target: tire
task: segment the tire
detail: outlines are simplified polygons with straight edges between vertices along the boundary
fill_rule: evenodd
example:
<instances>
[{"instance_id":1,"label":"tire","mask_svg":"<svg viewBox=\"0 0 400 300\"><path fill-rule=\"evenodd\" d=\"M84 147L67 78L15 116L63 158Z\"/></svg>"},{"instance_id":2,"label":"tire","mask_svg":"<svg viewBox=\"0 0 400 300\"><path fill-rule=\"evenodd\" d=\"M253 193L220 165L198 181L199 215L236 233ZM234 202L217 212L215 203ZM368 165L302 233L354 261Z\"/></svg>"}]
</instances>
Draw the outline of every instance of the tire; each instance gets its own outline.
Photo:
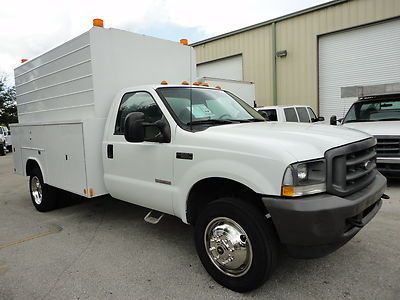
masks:
<instances>
[{"instance_id":1,"label":"tire","mask_svg":"<svg viewBox=\"0 0 400 300\"><path fill-rule=\"evenodd\" d=\"M272 273L277 263L277 250L278 242L276 234L270 220L263 215L260 210L240 199L227 197L209 203L201 212L195 224L195 243L197 252L204 267L216 282L236 292L246 292L255 289L264 283Z\"/></svg>"},{"instance_id":2,"label":"tire","mask_svg":"<svg viewBox=\"0 0 400 300\"><path fill-rule=\"evenodd\" d=\"M0 156L2 156L6 155L6 152L4 148L4 144L0 144Z\"/></svg>"},{"instance_id":3,"label":"tire","mask_svg":"<svg viewBox=\"0 0 400 300\"><path fill-rule=\"evenodd\" d=\"M38 211L42 212L46 212L52 210L57 207L57 200L55 190L54 188L44 183L42 174L39 168L34 168L30 173L30 177L29 184L31 199L33 204Z\"/></svg>"},{"instance_id":4,"label":"tire","mask_svg":"<svg viewBox=\"0 0 400 300\"><path fill-rule=\"evenodd\" d=\"M13 152L12 145L9 145L6 147L7 149L10 153Z\"/></svg>"}]
</instances>

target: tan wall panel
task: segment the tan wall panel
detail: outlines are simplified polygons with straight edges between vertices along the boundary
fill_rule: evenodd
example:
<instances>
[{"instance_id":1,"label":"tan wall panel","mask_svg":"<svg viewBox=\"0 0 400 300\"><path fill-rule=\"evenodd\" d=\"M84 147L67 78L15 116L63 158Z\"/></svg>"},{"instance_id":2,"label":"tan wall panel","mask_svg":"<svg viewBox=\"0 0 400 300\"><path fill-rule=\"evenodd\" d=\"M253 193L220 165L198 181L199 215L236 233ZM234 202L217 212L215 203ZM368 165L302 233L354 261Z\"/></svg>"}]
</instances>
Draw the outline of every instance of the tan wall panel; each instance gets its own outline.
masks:
<instances>
[{"instance_id":1,"label":"tan wall panel","mask_svg":"<svg viewBox=\"0 0 400 300\"><path fill-rule=\"evenodd\" d=\"M284 58L277 58L277 84L278 104L308 104L317 110L318 88L318 35L395 17L400 16L400 0L353 0L341 4L332 6L305 14L283 20L277 23L276 27L277 33L277 50L288 50L288 56ZM243 53L244 80L256 82L256 97L258 105L272 105L272 61L271 46L272 42L271 25L261 27L206 43L195 47L198 62L204 62L236 54Z\"/></svg>"},{"instance_id":2,"label":"tan wall panel","mask_svg":"<svg viewBox=\"0 0 400 300\"><path fill-rule=\"evenodd\" d=\"M243 54L243 80L247 81L258 82L256 85L256 98L260 102L272 101L272 73L271 34L271 30L269 26L264 26L248 32L242 33L201 45L196 47L197 63L205 62L238 54Z\"/></svg>"}]
</instances>

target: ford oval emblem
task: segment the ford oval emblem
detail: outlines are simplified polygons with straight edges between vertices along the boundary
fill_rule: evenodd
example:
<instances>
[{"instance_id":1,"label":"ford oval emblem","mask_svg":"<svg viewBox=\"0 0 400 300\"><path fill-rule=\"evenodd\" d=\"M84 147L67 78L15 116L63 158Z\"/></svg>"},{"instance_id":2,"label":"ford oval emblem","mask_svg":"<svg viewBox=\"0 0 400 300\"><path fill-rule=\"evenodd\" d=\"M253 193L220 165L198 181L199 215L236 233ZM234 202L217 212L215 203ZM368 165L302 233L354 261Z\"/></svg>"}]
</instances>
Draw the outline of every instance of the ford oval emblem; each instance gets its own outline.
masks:
<instances>
[{"instance_id":1,"label":"ford oval emblem","mask_svg":"<svg viewBox=\"0 0 400 300\"><path fill-rule=\"evenodd\" d=\"M371 161L369 160L364 163L364 168L367 169L368 169L369 165L370 167Z\"/></svg>"}]
</instances>

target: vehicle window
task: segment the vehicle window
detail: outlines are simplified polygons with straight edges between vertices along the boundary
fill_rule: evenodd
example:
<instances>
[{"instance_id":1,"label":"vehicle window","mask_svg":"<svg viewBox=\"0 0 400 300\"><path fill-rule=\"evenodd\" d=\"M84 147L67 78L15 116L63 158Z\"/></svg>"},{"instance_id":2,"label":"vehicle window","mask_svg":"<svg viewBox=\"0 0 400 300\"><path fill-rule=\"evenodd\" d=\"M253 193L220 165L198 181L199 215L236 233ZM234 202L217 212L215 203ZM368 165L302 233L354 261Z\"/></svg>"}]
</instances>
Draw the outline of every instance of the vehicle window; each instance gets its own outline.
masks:
<instances>
[{"instance_id":1,"label":"vehicle window","mask_svg":"<svg viewBox=\"0 0 400 300\"><path fill-rule=\"evenodd\" d=\"M190 124L193 126L213 126L235 122L265 121L260 114L242 100L231 94L221 90L201 88L178 88L172 87L170 88L161 88L157 89L160 96L164 99L172 114L179 124L185 128Z\"/></svg>"},{"instance_id":2,"label":"vehicle window","mask_svg":"<svg viewBox=\"0 0 400 300\"><path fill-rule=\"evenodd\" d=\"M344 120L344 123L353 122L366 122L381 121L400 120L400 99L381 99L377 100L364 100L354 103L347 114Z\"/></svg>"},{"instance_id":3,"label":"vehicle window","mask_svg":"<svg viewBox=\"0 0 400 300\"><path fill-rule=\"evenodd\" d=\"M145 122L152 123L157 121L162 118L162 113L157 105L151 95L146 92L138 92L134 93L128 93L123 96L118 112L115 127L115 135L124 135L124 126L126 117L129 113L134 112L140 112L144 113ZM147 134L146 131L146 138L151 137L151 133Z\"/></svg>"},{"instance_id":4,"label":"vehicle window","mask_svg":"<svg viewBox=\"0 0 400 300\"><path fill-rule=\"evenodd\" d=\"M310 121L309 116L305 107L297 107L296 109L301 123L302 122L307 122L309 123Z\"/></svg>"},{"instance_id":5,"label":"vehicle window","mask_svg":"<svg viewBox=\"0 0 400 300\"><path fill-rule=\"evenodd\" d=\"M298 119L294 108L284 108L285 117L287 122L298 122Z\"/></svg>"},{"instance_id":6,"label":"vehicle window","mask_svg":"<svg viewBox=\"0 0 400 300\"><path fill-rule=\"evenodd\" d=\"M307 109L311 118L312 119L316 119L317 118L316 115L312 109L313 108L307 107Z\"/></svg>"},{"instance_id":7,"label":"vehicle window","mask_svg":"<svg viewBox=\"0 0 400 300\"><path fill-rule=\"evenodd\" d=\"M3 130L0 126L0 134L3 134Z\"/></svg>"},{"instance_id":8,"label":"vehicle window","mask_svg":"<svg viewBox=\"0 0 400 300\"><path fill-rule=\"evenodd\" d=\"M274 109L264 109L259 111L265 113L268 120L271 121L278 121L277 114L276 110Z\"/></svg>"}]
</instances>

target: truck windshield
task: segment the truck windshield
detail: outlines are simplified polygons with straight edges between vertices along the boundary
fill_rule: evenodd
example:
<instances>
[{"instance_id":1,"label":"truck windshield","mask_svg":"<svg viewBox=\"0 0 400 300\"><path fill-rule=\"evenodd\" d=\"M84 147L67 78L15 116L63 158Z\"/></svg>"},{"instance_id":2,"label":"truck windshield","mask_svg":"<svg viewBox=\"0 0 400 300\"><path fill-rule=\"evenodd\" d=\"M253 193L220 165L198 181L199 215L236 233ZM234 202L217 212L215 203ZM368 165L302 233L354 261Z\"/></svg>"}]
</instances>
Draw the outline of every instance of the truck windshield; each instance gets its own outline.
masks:
<instances>
[{"instance_id":1,"label":"truck windshield","mask_svg":"<svg viewBox=\"0 0 400 300\"><path fill-rule=\"evenodd\" d=\"M161 97L167 104L176 121L183 127L199 125L200 126L211 126L235 123L250 122L265 121L262 116L245 102L232 94L221 90L204 88L180 87L157 88L157 91Z\"/></svg>"},{"instance_id":2,"label":"truck windshield","mask_svg":"<svg viewBox=\"0 0 400 300\"><path fill-rule=\"evenodd\" d=\"M374 100L362 100L353 104L343 121L344 123L359 122L389 121L396 120L400 120L400 98L395 99L391 99L385 100L386 99Z\"/></svg>"}]
</instances>

